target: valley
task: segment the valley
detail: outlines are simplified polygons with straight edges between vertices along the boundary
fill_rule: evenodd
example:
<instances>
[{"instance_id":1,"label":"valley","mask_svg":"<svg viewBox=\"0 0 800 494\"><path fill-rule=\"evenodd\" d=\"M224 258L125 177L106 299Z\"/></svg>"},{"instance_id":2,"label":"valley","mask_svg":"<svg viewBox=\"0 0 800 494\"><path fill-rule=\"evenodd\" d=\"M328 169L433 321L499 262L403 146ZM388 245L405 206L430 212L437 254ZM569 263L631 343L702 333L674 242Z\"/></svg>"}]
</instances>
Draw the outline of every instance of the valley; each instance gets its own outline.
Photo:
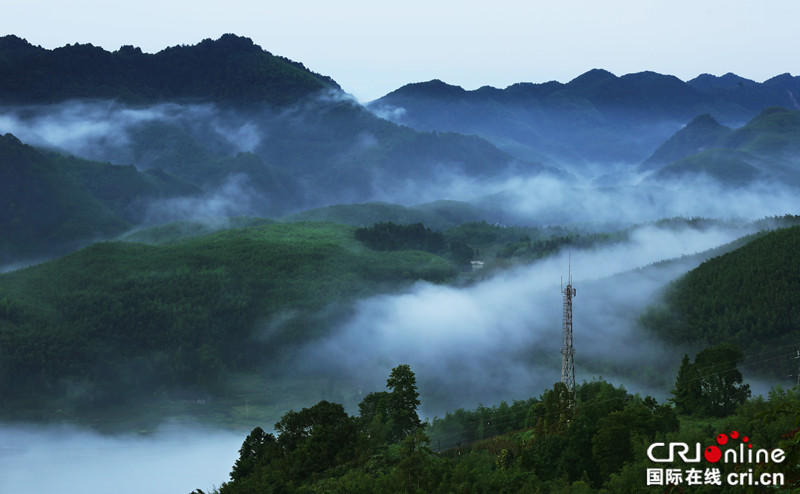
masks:
<instances>
[{"instance_id":1,"label":"valley","mask_svg":"<svg viewBox=\"0 0 800 494\"><path fill-rule=\"evenodd\" d=\"M9 438L17 428L64 427L91 436L161 437L165 427L246 436L255 454L241 457L222 493L281 485L274 473L289 467L294 488L359 487L363 492L413 477L432 486L447 486L446 474L479 481L450 455L463 452L487 480L508 489L536 484L583 492L635 483L624 475L644 475L643 438L705 438L730 423L749 424L771 409L777 418L759 426L761 444L777 447L790 431L798 333L796 321L800 167L800 112L791 96L800 93L800 79L786 74L758 83L733 75L688 80L649 72L619 76L596 68L567 83L521 84L469 91L437 80L410 84L362 105L331 79L233 34L148 54L127 45L114 52L78 43L49 51L10 34L0 40L0 420ZM687 413L676 405L678 371L704 370L708 354L724 356L754 395L723 415ZM574 320L578 390L568 405L559 386L563 279L571 273L577 290ZM390 372L408 367L415 379L413 413L425 427L396 430L412 410L398 406L395 391L382 391ZM310 416L334 424L316 436L297 425ZM606 451L596 444L613 439L626 444L624 451ZM582 470L565 466L583 451Z\"/></svg>"}]
</instances>

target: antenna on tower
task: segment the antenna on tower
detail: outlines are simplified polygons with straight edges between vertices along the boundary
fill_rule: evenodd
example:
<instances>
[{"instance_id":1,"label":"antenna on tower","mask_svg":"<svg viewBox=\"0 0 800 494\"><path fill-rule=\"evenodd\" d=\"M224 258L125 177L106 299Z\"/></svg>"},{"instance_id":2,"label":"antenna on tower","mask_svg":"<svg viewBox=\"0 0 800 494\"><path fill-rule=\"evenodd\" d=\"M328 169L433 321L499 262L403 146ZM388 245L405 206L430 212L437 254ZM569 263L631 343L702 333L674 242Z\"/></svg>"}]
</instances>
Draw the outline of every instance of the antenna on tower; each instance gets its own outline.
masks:
<instances>
[{"instance_id":1,"label":"antenna on tower","mask_svg":"<svg viewBox=\"0 0 800 494\"><path fill-rule=\"evenodd\" d=\"M561 383L564 383L570 395L571 402L574 403L575 387L574 357L572 311L572 300L576 295L576 289L572 286L571 269L571 253L570 251L568 270L568 282L566 288L563 285L563 276L562 279L563 311L563 337L561 355L562 353Z\"/></svg>"}]
</instances>

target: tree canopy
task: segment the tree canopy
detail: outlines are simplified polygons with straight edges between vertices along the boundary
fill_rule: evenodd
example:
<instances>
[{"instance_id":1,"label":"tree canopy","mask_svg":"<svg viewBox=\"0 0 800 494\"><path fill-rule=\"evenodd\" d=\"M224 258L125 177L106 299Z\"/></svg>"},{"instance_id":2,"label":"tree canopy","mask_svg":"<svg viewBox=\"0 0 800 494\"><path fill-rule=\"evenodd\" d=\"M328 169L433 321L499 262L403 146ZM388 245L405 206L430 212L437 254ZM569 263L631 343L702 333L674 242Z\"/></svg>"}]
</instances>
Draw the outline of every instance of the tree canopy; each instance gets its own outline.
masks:
<instances>
[{"instance_id":1,"label":"tree canopy","mask_svg":"<svg viewBox=\"0 0 800 494\"><path fill-rule=\"evenodd\" d=\"M693 363L689 361L688 354L684 356L677 377L672 399L678 413L721 417L729 415L750 396L750 384L744 384L741 372L736 368L744 359L743 351L731 344L722 344L706 348L697 354Z\"/></svg>"}]
</instances>

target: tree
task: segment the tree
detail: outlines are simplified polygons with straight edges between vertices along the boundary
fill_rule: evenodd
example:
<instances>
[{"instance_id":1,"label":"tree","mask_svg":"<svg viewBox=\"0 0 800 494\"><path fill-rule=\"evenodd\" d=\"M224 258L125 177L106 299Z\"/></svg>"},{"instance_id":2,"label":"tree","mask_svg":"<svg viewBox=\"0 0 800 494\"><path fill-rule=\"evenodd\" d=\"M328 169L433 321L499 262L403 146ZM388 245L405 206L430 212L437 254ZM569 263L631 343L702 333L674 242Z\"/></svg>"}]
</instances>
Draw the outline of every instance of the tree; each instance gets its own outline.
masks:
<instances>
[{"instance_id":1,"label":"tree","mask_svg":"<svg viewBox=\"0 0 800 494\"><path fill-rule=\"evenodd\" d=\"M421 428L417 428L414 432L406 436L402 441L400 445L400 452L401 459L397 466L397 473L400 478L406 485L407 492L421 492L420 487L421 481L426 471L427 464L432 454L429 446L430 440Z\"/></svg>"},{"instance_id":2,"label":"tree","mask_svg":"<svg viewBox=\"0 0 800 494\"><path fill-rule=\"evenodd\" d=\"M744 403L750 395L750 388L748 384L742 384L743 380L741 372L737 368L737 364L744 360L744 354L739 348L732 344L723 344L707 348L698 353L694 362L699 378L703 399L703 410L707 415L720 416L726 416L732 414L740 404Z\"/></svg>"},{"instance_id":3,"label":"tree","mask_svg":"<svg viewBox=\"0 0 800 494\"><path fill-rule=\"evenodd\" d=\"M319 472L353 458L357 439L357 428L354 419L346 414L342 405L325 401L321 401L312 407L303 409L299 412L289 411L275 425L275 430L279 432L278 441L284 456L287 460L291 471L287 473L297 478L304 478L314 472Z\"/></svg>"},{"instance_id":4,"label":"tree","mask_svg":"<svg viewBox=\"0 0 800 494\"><path fill-rule=\"evenodd\" d=\"M365 396L359 405L361 428L368 440L377 445L384 445L388 442L392 429L392 423L389 417L390 415L389 408L390 394L384 390L380 392L372 392Z\"/></svg>"},{"instance_id":5,"label":"tree","mask_svg":"<svg viewBox=\"0 0 800 494\"><path fill-rule=\"evenodd\" d=\"M688 354L684 356L677 378L672 400L679 414L697 414L722 417L732 414L750 395L749 384L744 384L741 373L736 365L744 360L743 352L733 344L722 344L704 349L696 355L694 363L689 362Z\"/></svg>"},{"instance_id":6,"label":"tree","mask_svg":"<svg viewBox=\"0 0 800 494\"><path fill-rule=\"evenodd\" d=\"M420 428L422 424L417 413L417 408L420 403L415 376L409 365L401 364L393 369L387 381L387 387L392 390L389 394L389 418L392 422L392 440L396 442Z\"/></svg>"},{"instance_id":7,"label":"tree","mask_svg":"<svg viewBox=\"0 0 800 494\"><path fill-rule=\"evenodd\" d=\"M236 461L230 476L233 481L241 479L251 475L257 466L268 463L272 454L276 453L276 440L274 435L266 433L262 428L256 427L247 437L239 451L239 457Z\"/></svg>"},{"instance_id":8,"label":"tree","mask_svg":"<svg viewBox=\"0 0 800 494\"><path fill-rule=\"evenodd\" d=\"M687 354L685 354L682 360L677 377L675 387L671 392L673 396L670 401L675 405L677 413L683 415L690 414L699 410L702 392L699 378L696 367L692 365Z\"/></svg>"},{"instance_id":9,"label":"tree","mask_svg":"<svg viewBox=\"0 0 800 494\"><path fill-rule=\"evenodd\" d=\"M559 434L565 432L573 414L571 393L565 384L561 382L556 382L551 390L546 391L541 397L541 401L531 407L527 421L529 425L533 427L537 435L546 434Z\"/></svg>"}]
</instances>

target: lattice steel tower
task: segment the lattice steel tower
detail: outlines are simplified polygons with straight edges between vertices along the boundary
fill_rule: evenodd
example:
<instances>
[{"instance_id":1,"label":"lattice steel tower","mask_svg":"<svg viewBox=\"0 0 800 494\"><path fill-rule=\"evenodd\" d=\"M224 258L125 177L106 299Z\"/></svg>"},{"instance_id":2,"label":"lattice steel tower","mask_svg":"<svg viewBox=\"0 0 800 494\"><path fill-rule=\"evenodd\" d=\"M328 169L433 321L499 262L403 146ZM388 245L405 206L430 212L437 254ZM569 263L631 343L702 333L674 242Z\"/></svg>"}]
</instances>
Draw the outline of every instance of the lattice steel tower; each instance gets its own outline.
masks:
<instances>
[{"instance_id":1,"label":"lattice steel tower","mask_svg":"<svg viewBox=\"0 0 800 494\"><path fill-rule=\"evenodd\" d=\"M563 277L561 286L563 297L563 340L561 353L562 357L561 382L565 384L571 396L575 394L574 352L573 339L572 300L576 295L576 289L572 286L571 271L571 266L570 264L568 283L566 287L563 286Z\"/></svg>"}]
</instances>

